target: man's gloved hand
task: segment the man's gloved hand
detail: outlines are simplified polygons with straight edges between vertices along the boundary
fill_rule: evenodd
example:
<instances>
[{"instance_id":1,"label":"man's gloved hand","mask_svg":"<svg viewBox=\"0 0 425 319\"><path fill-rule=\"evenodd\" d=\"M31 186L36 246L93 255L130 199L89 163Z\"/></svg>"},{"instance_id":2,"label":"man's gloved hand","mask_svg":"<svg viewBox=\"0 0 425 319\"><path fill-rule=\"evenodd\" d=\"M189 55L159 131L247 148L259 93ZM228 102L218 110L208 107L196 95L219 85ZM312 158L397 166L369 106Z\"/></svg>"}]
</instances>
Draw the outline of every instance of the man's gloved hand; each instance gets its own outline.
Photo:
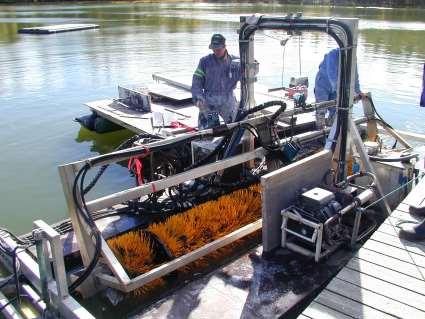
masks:
<instances>
[{"instance_id":1,"label":"man's gloved hand","mask_svg":"<svg viewBox=\"0 0 425 319\"><path fill-rule=\"evenodd\" d=\"M196 105L200 110L200 111L204 110L206 106L205 101L201 99L197 99L196 101Z\"/></svg>"},{"instance_id":2,"label":"man's gloved hand","mask_svg":"<svg viewBox=\"0 0 425 319\"><path fill-rule=\"evenodd\" d=\"M367 99L367 95L364 93L361 92L359 93L355 96L354 97L354 103L356 103L361 100L363 101L363 100Z\"/></svg>"}]
</instances>

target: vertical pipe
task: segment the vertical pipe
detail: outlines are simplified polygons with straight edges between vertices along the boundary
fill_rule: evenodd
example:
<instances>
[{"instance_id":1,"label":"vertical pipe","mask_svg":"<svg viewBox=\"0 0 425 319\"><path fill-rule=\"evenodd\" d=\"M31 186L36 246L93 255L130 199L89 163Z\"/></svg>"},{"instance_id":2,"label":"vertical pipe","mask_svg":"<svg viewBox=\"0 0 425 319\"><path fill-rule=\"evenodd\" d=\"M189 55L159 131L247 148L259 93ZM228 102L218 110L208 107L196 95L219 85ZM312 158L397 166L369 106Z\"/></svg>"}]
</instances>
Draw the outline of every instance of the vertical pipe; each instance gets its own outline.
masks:
<instances>
[{"instance_id":1,"label":"vertical pipe","mask_svg":"<svg viewBox=\"0 0 425 319\"><path fill-rule=\"evenodd\" d=\"M281 239L281 247L285 248L286 246L287 237L287 233L286 229L287 227L288 217L286 213L284 213L283 216L282 224L281 229L282 236Z\"/></svg>"},{"instance_id":2,"label":"vertical pipe","mask_svg":"<svg viewBox=\"0 0 425 319\"><path fill-rule=\"evenodd\" d=\"M339 102L337 105L338 109L338 115L341 119L340 140L341 141L339 155L338 181L342 181L346 178L347 169L346 165L347 151L349 151L349 143L348 139L349 131L349 119L351 116L352 107L354 98L354 93L356 70L357 65L356 60L357 41L358 29L358 19L343 19L342 21L350 28L352 39L352 43L346 43L346 48L342 48L340 51L340 60L338 82L338 91L337 101ZM344 84L344 87L340 88L340 84Z\"/></svg>"},{"instance_id":3,"label":"vertical pipe","mask_svg":"<svg viewBox=\"0 0 425 319\"><path fill-rule=\"evenodd\" d=\"M362 209L358 209L360 208L356 209L355 217L352 234L351 241L351 247L354 247L357 241L358 234L362 215Z\"/></svg>"},{"instance_id":4,"label":"vertical pipe","mask_svg":"<svg viewBox=\"0 0 425 319\"><path fill-rule=\"evenodd\" d=\"M48 291L48 283L49 277L47 268L50 267L48 260L45 255L44 247L45 241L42 237L42 233L38 230L34 230L33 235L35 240L36 246L37 259L39 268L41 294L42 298L46 305L50 305L50 299Z\"/></svg>"},{"instance_id":5,"label":"vertical pipe","mask_svg":"<svg viewBox=\"0 0 425 319\"><path fill-rule=\"evenodd\" d=\"M317 235L318 233L316 244L315 257L315 261L318 262L319 262L320 257L321 253L323 236L323 224L319 224L319 225L317 229Z\"/></svg>"}]
</instances>

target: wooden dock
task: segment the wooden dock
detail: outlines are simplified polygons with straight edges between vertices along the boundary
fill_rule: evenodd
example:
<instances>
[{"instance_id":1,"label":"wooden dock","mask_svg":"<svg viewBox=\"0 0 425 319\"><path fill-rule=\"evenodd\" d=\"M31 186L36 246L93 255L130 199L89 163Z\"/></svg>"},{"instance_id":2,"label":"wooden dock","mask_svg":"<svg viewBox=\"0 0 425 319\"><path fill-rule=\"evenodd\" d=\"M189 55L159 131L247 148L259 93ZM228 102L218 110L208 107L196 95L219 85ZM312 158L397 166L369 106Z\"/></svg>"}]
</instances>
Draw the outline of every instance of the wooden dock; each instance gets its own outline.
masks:
<instances>
[{"instance_id":1,"label":"wooden dock","mask_svg":"<svg viewBox=\"0 0 425 319\"><path fill-rule=\"evenodd\" d=\"M27 34L47 34L58 33L63 32L76 31L99 28L99 25L93 24L63 24L59 25L55 25L38 27L23 28L18 30L18 33Z\"/></svg>"},{"instance_id":2,"label":"wooden dock","mask_svg":"<svg viewBox=\"0 0 425 319\"><path fill-rule=\"evenodd\" d=\"M401 222L420 221L424 218L411 216L408 212L409 205L419 206L425 201L425 178L422 179L405 199L392 213L349 262L303 312L298 318L425 318L425 242L412 242L399 238L397 225Z\"/></svg>"}]
</instances>

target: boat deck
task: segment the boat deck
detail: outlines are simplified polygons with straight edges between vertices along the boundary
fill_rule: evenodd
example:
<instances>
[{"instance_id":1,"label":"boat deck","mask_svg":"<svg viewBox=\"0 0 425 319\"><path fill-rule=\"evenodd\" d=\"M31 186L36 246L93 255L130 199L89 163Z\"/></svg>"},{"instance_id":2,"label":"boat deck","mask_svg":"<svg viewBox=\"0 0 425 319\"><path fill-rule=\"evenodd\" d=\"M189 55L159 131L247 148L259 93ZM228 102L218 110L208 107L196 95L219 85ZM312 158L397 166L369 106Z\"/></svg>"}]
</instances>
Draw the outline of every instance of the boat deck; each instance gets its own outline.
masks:
<instances>
[{"instance_id":1,"label":"boat deck","mask_svg":"<svg viewBox=\"0 0 425 319\"><path fill-rule=\"evenodd\" d=\"M298 318L386 318L390 317L407 318L425 318L425 242L413 242L398 238L398 225L402 222L419 221L423 218L413 216L408 213L409 205L419 206L425 201L425 178L423 178L399 205L357 253L327 286L302 313Z\"/></svg>"}]
</instances>

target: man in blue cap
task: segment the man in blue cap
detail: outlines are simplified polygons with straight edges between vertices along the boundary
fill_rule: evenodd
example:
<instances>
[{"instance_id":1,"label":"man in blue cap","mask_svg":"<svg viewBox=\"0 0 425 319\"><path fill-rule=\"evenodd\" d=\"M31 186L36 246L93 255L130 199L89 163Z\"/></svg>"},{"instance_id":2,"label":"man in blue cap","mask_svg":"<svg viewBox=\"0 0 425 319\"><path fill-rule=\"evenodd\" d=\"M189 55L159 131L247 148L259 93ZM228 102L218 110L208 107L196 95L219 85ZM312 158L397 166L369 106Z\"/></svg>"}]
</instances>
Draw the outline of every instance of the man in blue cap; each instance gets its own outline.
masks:
<instances>
[{"instance_id":1,"label":"man in blue cap","mask_svg":"<svg viewBox=\"0 0 425 319\"><path fill-rule=\"evenodd\" d=\"M224 35L219 34L213 34L209 48L214 52L200 59L198 66L193 75L192 84L192 97L194 102L199 109L198 124L199 129L203 129L215 126L219 124L218 114L227 123L234 121L238 110L238 105L233 92L241 76L240 62L238 58L227 53Z\"/></svg>"}]
</instances>

